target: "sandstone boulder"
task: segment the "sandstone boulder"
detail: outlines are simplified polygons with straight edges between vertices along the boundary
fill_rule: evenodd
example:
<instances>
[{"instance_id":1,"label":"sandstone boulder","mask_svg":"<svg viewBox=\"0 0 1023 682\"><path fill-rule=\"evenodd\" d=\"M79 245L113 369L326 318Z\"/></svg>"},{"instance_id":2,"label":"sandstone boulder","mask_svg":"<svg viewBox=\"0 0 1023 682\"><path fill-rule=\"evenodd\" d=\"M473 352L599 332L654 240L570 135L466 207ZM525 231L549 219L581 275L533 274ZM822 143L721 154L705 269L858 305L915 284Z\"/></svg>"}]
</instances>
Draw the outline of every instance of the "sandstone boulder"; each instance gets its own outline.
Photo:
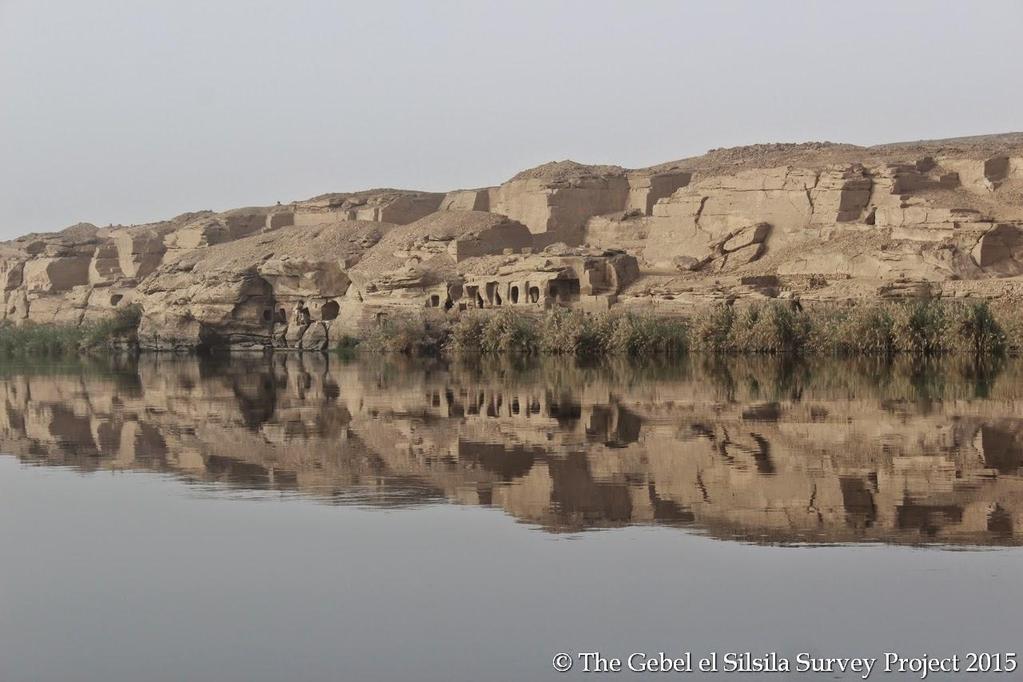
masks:
<instances>
[{"instance_id":1,"label":"sandstone boulder","mask_svg":"<svg viewBox=\"0 0 1023 682\"><path fill-rule=\"evenodd\" d=\"M721 248L726 253L731 253L747 247L765 242L770 233L771 227L769 223L758 223L758 224L741 230L724 241Z\"/></svg>"},{"instance_id":2,"label":"sandstone boulder","mask_svg":"<svg viewBox=\"0 0 1023 682\"><path fill-rule=\"evenodd\" d=\"M293 348L299 348L306 333L313 325L309 323L301 321L292 321L287 326L284 336L286 347Z\"/></svg>"},{"instance_id":3,"label":"sandstone boulder","mask_svg":"<svg viewBox=\"0 0 1023 682\"><path fill-rule=\"evenodd\" d=\"M971 250L970 255L979 267L991 267L1012 259L1017 251L1023 246L1023 233L1015 226L1007 224L1002 224L993 228L980 237L975 247Z\"/></svg>"},{"instance_id":4,"label":"sandstone boulder","mask_svg":"<svg viewBox=\"0 0 1023 682\"><path fill-rule=\"evenodd\" d=\"M924 281L919 281L897 280L897 281L883 285L878 290L878 295L883 298L910 298L923 299L930 298L934 293L931 283Z\"/></svg>"},{"instance_id":5,"label":"sandstone boulder","mask_svg":"<svg viewBox=\"0 0 1023 682\"><path fill-rule=\"evenodd\" d=\"M327 325L323 322L314 322L306 329L301 338L299 347L303 350L319 351L326 350L328 346L328 334Z\"/></svg>"},{"instance_id":6,"label":"sandstone boulder","mask_svg":"<svg viewBox=\"0 0 1023 682\"><path fill-rule=\"evenodd\" d=\"M726 252L726 257L720 260L721 268L728 266L737 266L749 264L761 258L764 254L765 248L762 243L753 242L732 251Z\"/></svg>"}]
</instances>

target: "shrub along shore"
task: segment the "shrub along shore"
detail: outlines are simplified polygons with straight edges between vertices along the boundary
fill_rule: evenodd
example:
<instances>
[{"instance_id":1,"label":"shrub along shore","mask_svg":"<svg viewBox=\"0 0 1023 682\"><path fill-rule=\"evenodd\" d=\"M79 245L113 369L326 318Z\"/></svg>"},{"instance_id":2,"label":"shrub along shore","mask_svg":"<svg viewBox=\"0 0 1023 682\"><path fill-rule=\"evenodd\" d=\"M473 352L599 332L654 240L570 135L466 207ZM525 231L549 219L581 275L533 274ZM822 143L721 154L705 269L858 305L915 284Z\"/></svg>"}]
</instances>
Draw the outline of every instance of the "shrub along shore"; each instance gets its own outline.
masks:
<instances>
[{"instance_id":1,"label":"shrub along shore","mask_svg":"<svg viewBox=\"0 0 1023 682\"><path fill-rule=\"evenodd\" d=\"M984 356L1023 353L1023 312L1009 305L995 309L987 303L936 299L905 302L867 302L844 305L819 304L805 308L788 301L771 301L746 305L716 305L683 318L624 312L593 314L559 308L538 316L507 309L492 311L469 311L453 316L433 309L392 315L359 339L346 339L342 349L424 355L493 353L571 355L584 357L677 355L689 352L724 354L866 355L870 356L966 354ZM84 325L0 325L0 357L37 356L53 357L132 347L140 317L138 307L127 307L108 320Z\"/></svg>"},{"instance_id":2,"label":"shrub along shore","mask_svg":"<svg viewBox=\"0 0 1023 682\"><path fill-rule=\"evenodd\" d=\"M135 333L141 318L141 310L136 306L125 306L108 319L80 325L28 324L16 326L9 323L0 324L0 357L62 357L81 354L104 352L116 348L129 348L135 344Z\"/></svg>"},{"instance_id":3,"label":"shrub along shore","mask_svg":"<svg viewBox=\"0 0 1023 682\"><path fill-rule=\"evenodd\" d=\"M923 355L966 353L977 355L996 355L1023 350L1023 314L996 315L988 304L938 300L803 307L790 302L776 301L740 306L720 304L688 317L662 317L633 313L588 314L561 308L536 317L507 310L492 312L471 311L454 318L432 311L391 317L358 342L359 349L417 355L470 353L572 354L582 356L617 355L643 356L692 352L723 354L748 354L767 353L883 356L904 353Z\"/></svg>"}]
</instances>

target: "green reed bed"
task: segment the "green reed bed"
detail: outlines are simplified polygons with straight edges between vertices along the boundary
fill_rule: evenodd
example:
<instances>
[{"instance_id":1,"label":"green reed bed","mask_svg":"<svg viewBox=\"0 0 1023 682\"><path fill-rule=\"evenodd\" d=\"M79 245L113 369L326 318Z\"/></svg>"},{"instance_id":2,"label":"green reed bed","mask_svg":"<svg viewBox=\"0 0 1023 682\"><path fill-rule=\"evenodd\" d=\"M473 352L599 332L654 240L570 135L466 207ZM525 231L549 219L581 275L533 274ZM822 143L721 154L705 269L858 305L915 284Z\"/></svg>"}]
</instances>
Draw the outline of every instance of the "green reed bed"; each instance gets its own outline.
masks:
<instances>
[{"instance_id":1,"label":"green reed bed","mask_svg":"<svg viewBox=\"0 0 1023 682\"><path fill-rule=\"evenodd\" d=\"M438 312L400 316L385 321L365 337L360 347L376 351L397 351L415 354L438 354L444 352L460 354L486 353L577 355L581 356L620 355L678 354L687 351L688 327L683 319L623 314L588 315L565 309L558 309L541 316L530 316L506 309L494 312L468 311L451 320Z\"/></svg>"},{"instance_id":2,"label":"green reed bed","mask_svg":"<svg viewBox=\"0 0 1023 682\"><path fill-rule=\"evenodd\" d=\"M436 311L393 316L363 338L359 347L365 350L404 353L416 355L450 353L567 354L581 356L624 356L676 355L691 351L719 354L890 355L904 353L928 356L952 353L999 355L1007 351L1018 352L1023 344L1023 325L1013 320L1018 311L1008 307L998 316L987 303L932 300L925 301L819 305L805 308L783 301L709 307L684 318L617 312L591 314L560 308L541 315L531 315L508 309L493 311L469 311L452 317Z\"/></svg>"},{"instance_id":3,"label":"green reed bed","mask_svg":"<svg viewBox=\"0 0 1023 682\"><path fill-rule=\"evenodd\" d=\"M469 311L454 315L435 310L391 315L358 340L345 337L343 349L422 355L456 354L573 355L581 357L630 356L675 356L691 351L713 354L778 354L864 356L969 354L980 357L1023 352L1023 313L1010 302L996 307L983 302L936 300L817 305L804 308L787 301L712 306L683 318L627 312L590 313L560 308L536 315L515 310ZM82 325L0 324L0 357L31 356L58 357L131 345L141 316L138 307L128 306L107 319Z\"/></svg>"},{"instance_id":4,"label":"green reed bed","mask_svg":"<svg viewBox=\"0 0 1023 682\"><path fill-rule=\"evenodd\" d=\"M38 324L28 323L17 326L9 323L0 324L0 357L43 357L56 358L65 357L106 349L119 342L130 343L140 322L141 312L137 306L125 306L109 318L80 325L62 324Z\"/></svg>"},{"instance_id":5,"label":"green reed bed","mask_svg":"<svg viewBox=\"0 0 1023 682\"><path fill-rule=\"evenodd\" d=\"M850 307L845 309L825 309L808 314L811 332L807 339L808 351L839 354L879 354L906 353L922 355L933 355L949 353L970 353L978 355L997 355L1007 350L1009 339L987 304L934 300L909 303L897 303Z\"/></svg>"}]
</instances>

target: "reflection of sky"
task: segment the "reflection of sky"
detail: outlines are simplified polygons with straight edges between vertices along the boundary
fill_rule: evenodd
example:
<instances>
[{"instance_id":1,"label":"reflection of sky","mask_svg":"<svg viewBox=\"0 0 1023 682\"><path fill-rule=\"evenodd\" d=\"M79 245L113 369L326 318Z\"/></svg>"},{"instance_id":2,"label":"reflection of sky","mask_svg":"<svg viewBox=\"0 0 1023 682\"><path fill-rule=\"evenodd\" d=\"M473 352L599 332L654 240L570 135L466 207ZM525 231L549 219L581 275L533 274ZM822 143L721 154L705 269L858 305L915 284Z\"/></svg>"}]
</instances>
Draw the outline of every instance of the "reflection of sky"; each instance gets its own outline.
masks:
<instances>
[{"instance_id":1,"label":"reflection of sky","mask_svg":"<svg viewBox=\"0 0 1023 682\"><path fill-rule=\"evenodd\" d=\"M810 651L818 655L877 655L891 649L913 654L1011 650L1017 646L1023 590L1017 578L1021 549L951 552L875 545L791 549L721 542L664 528L637 527L576 535L540 534L502 514L482 508L435 505L385 513L349 507L333 508L296 497L248 502L199 495L180 482L147 474L77 474L61 469L27 467L0 457L0 543L5 549L0 571L0 676L5 680L240 680L554 680L549 659L558 651L600 650L614 655L638 651Z\"/></svg>"}]
</instances>

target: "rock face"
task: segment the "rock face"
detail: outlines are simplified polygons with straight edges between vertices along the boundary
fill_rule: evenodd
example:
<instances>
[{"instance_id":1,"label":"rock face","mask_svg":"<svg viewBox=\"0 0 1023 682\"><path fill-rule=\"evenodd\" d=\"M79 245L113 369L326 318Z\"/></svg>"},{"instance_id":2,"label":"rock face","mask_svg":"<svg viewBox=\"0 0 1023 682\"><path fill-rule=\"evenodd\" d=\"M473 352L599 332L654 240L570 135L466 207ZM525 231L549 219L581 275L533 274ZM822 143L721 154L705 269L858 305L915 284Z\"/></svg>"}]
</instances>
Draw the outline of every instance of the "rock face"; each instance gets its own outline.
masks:
<instances>
[{"instance_id":1,"label":"rock face","mask_svg":"<svg viewBox=\"0 0 1023 682\"><path fill-rule=\"evenodd\" d=\"M995 297L1023 293L1023 133L864 148L826 143L780 144L713 150L706 155L637 170L560 161L524 171L499 186L439 193L386 189L324 195L284 205L198 212L147 225L98 227L83 223L56 233L29 235L0 245L0 321L81 324L133 303L142 307L140 343L151 350L206 347L314 349L332 346L399 311L438 308L454 316L465 309L513 306L529 315L560 305L595 311L623 308L675 315L718 300L797 294L803 301L831 300L926 291L935 296ZM766 277L776 284L755 287L742 283Z\"/></svg>"},{"instance_id":2,"label":"rock face","mask_svg":"<svg viewBox=\"0 0 1023 682\"><path fill-rule=\"evenodd\" d=\"M139 331L140 344L145 348L169 350L222 346L257 349L271 346L301 348L304 332L314 319L329 323L336 315L338 301L350 288L347 270L394 225L362 221L344 221L312 227L295 226L263 232L229 243L196 250L160 267L138 286L144 312Z\"/></svg>"},{"instance_id":3,"label":"rock face","mask_svg":"<svg viewBox=\"0 0 1023 682\"><path fill-rule=\"evenodd\" d=\"M306 201L295 203L293 211L293 222L297 225L314 225L342 221L373 221L397 224L407 224L438 210L445 196L441 194L384 189L355 193L322 195Z\"/></svg>"}]
</instances>

